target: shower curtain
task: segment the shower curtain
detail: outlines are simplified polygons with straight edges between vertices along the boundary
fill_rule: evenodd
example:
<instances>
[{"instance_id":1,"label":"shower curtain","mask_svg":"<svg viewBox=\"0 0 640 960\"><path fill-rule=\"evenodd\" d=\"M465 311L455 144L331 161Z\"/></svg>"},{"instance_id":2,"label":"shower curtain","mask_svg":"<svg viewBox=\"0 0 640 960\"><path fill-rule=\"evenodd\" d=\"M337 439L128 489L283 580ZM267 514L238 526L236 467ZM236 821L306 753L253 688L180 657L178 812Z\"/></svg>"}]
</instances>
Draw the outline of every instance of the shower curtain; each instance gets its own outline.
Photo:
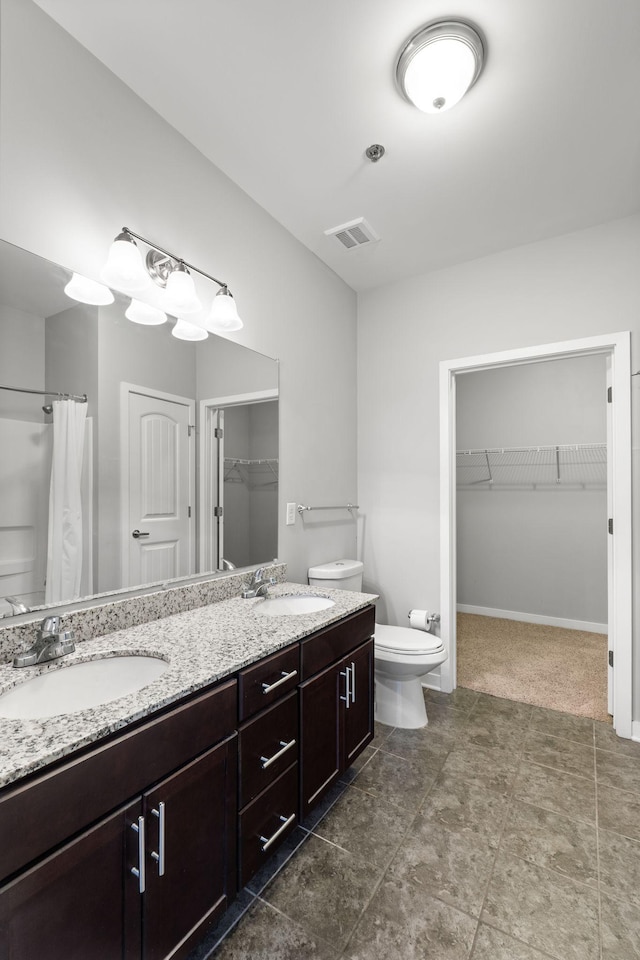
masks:
<instances>
[{"instance_id":1,"label":"shower curtain","mask_svg":"<svg viewBox=\"0 0 640 960\"><path fill-rule=\"evenodd\" d=\"M48 545L45 604L74 600L80 596L83 545L82 533L81 478L87 404L69 400L53 401L53 448L49 508Z\"/></svg>"}]
</instances>

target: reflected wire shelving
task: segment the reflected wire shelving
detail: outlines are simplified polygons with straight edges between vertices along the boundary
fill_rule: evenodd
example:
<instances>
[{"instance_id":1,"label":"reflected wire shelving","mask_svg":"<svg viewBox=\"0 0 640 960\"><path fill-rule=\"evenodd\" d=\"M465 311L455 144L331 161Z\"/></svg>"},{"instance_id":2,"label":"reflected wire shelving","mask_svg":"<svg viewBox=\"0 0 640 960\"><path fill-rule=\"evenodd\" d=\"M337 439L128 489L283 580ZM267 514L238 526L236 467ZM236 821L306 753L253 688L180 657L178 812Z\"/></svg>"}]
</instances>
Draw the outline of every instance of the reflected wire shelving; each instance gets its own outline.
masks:
<instances>
[{"instance_id":1,"label":"reflected wire shelving","mask_svg":"<svg viewBox=\"0 0 640 960\"><path fill-rule=\"evenodd\" d=\"M278 458L266 458L252 459L224 457L224 483L243 483L252 489L259 486L278 485Z\"/></svg>"}]
</instances>

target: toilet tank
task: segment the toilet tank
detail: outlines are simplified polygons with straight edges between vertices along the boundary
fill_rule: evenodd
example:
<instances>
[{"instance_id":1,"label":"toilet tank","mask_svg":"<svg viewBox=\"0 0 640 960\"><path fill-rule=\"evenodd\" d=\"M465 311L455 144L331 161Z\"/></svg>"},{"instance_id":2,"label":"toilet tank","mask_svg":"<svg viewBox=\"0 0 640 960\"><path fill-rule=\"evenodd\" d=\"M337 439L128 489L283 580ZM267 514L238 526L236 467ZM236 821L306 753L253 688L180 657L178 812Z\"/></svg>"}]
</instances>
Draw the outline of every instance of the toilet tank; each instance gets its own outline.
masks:
<instances>
[{"instance_id":1,"label":"toilet tank","mask_svg":"<svg viewBox=\"0 0 640 960\"><path fill-rule=\"evenodd\" d=\"M355 560L343 559L314 566L308 569L308 579L309 585L319 587L328 587L359 592L362 592L363 562Z\"/></svg>"}]
</instances>

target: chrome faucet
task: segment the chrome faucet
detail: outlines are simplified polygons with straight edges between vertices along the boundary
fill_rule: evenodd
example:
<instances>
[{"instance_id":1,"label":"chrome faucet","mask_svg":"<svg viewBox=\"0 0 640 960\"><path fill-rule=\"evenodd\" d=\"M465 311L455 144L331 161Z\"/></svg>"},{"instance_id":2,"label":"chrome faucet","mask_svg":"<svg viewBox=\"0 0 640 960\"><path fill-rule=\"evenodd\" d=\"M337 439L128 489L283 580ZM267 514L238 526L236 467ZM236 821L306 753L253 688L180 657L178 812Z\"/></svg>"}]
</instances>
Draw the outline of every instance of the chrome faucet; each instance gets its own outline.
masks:
<instances>
[{"instance_id":1,"label":"chrome faucet","mask_svg":"<svg viewBox=\"0 0 640 960\"><path fill-rule=\"evenodd\" d=\"M246 589L242 593L242 598L247 599L258 597L267 597L268 587L276 583L275 577L265 577L264 572L264 568L260 567L253 572L251 581Z\"/></svg>"},{"instance_id":2,"label":"chrome faucet","mask_svg":"<svg viewBox=\"0 0 640 960\"><path fill-rule=\"evenodd\" d=\"M38 630L35 642L32 647L16 657L13 662L13 666L17 668L38 664L57 659L73 652L75 648L73 631L60 629L61 622L58 616L44 618Z\"/></svg>"}]
</instances>

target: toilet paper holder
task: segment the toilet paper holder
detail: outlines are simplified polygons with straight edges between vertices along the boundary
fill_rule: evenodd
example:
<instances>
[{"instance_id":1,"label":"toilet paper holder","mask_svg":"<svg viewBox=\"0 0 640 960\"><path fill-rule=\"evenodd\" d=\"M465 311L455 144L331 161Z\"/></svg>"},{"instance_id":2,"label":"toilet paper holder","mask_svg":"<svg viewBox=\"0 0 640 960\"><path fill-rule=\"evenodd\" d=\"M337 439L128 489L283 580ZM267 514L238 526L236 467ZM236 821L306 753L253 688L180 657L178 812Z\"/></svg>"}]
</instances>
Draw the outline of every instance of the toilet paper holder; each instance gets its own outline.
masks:
<instances>
[{"instance_id":1,"label":"toilet paper holder","mask_svg":"<svg viewBox=\"0 0 640 960\"><path fill-rule=\"evenodd\" d=\"M430 613L425 610L413 610L409 610L408 619L412 621L411 625L427 631L430 631L434 624L440 623L441 619L440 614Z\"/></svg>"}]
</instances>

